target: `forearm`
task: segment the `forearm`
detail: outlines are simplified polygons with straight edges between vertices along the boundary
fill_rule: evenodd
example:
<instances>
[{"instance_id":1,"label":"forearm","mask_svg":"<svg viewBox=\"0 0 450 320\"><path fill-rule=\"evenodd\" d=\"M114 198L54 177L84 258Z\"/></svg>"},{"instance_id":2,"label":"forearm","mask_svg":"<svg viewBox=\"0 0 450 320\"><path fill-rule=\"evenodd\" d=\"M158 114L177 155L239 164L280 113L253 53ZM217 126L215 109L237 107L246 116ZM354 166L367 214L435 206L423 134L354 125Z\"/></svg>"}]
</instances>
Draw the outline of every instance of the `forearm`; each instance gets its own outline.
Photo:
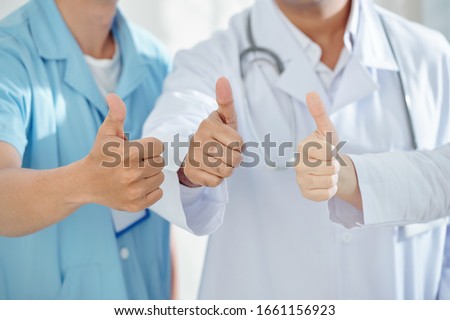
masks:
<instances>
[{"instance_id":1,"label":"forearm","mask_svg":"<svg viewBox=\"0 0 450 320\"><path fill-rule=\"evenodd\" d=\"M345 155L341 157L345 161L345 165L342 166L339 175L338 187L337 196L343 200L349 203L358 209L362 211L362 199L357 175L354 164L350 157Z\"/></svg>"},{"instance_id":2,"label":"forearm","mask_svg":"<svg viewBox=\"0 0 450 320\"><path fill-rule=\"evenodd\" d=\"M81 167L81 162L77 162L70 165L50 170L33 170L17 168L0 169L0 235L13 237L26 235L40 230L53 224L67 217L83 204L88 202L87 180Z\"/></svg>"},{"instance_id":3,"label":"forearm","mask_svg":"<svg viewBox=\"0 0 450 320\"><path fill-rule=\"evenodd\" d=\"M450 205L450 182L450 145L431 151L400 152L357 156L351 155L357 171L364 207L364 225L403 225L413 223L422 223L432 221L449 215Z\"/></svg>"}]
</instances>

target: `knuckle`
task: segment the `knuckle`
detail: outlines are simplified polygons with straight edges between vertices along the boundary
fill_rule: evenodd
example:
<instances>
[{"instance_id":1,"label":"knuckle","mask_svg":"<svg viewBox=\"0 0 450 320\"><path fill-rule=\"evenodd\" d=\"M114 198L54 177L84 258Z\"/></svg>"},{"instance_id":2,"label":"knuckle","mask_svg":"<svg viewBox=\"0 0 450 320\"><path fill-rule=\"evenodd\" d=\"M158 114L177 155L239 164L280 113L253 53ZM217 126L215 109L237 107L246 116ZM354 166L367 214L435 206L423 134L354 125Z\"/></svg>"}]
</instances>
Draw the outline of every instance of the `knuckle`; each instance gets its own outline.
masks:
<instances>
[{"instance_id":1,"label":"knuckle","mask_svg":"<svg viewBox=\"0 0 450 320\"><path fill-rule=\"evenodd\" d=\"M336 174L340 172L341 168L341 165L335 158L333 162L334 167L334 171Z\"/></svg>"},{"instance_id":2,"label":"knuckle","mask_svg":"<svg viewBox=\"0 0 450 320\"><path fill-rule=\"evenodd\" d=\"M161 171L164 168L165 164L164 158L160 156L158 156L153 158L152 158L150 162L150 167L157 170L157 171Z\"/></svg>"},{"instance_id":3,"label":"knuckle","mask_svg":"<svg viewBox=\"0 0 450 320\"><path fill-rule=\"evenodd\" d=\"M324 180L326 187L330 188L335 185L334 181L334 177L332 176L326 176L324 179Z\"/></svg>"},{"instance_id":4,"label":"knuckle","mask_svg":"<svg viewBox=\"0 0 450 320\"><path fill-rule=\"evenodd\" d=\"M165 173L161 172L159 173L155 176L155 180L158 187L164 182L165 178L164 174Z\"/></svg>"},{"instance_id":5,"label":"knuckle","mask_svg":"<svg viewBox=\"0 0 450 320\"><path fill-rule=\"evenodd\" d=\"M232 176L234 169L233 167L227 167L229 166L222 168L222 175L224 178L228 178Z\"/></svg>"},{"instance_id":6,"label":"knuckle","mask_svg":"<svg viewBox=\"0 0 450 320\"><path fill-rule=\"evenodd\" d=\"M321 194L315 193L308 193L305 195L305 199L306 198L310 200L315 202L319 202L322 201L320 195Z\"/></svg>"},{"instance_id":7,"label":"knuckle","mask_svg":"<svg viewBox=\"0 0 450 320\"><path fill-rule=\"evenodd\" d=\"M242 144L243 146L245 142L244 141L242 137L242 136L239 135L239 141L242 147Z\"/></svg>"},{"instance_id":8,"label":"knuckle","mask_svg":"<svg viewBox=\"0 0 450 320\"><path fill-rule=\"evenodd\" d=\"M136 202L132 202L128 204L127 209L126 211L136 213L142 210L143 208Z\"/></svg>"},{"instance_id":9,"label":"knuckle","mask_svg":"<svg viewBox=\"0 0 450 320\"><path fill-rule=\"evenodd\" d=\"M128 188L127 195L128 200L132 201L136 200L140 198L142 194L141 190L140 190L137 188Z\"/></svg>"},{"instance_id":10,"label":"knuckle","mask_svg":"<svg viewBox=\"0 0 450 320\"><path fill-rule=\"evenodd\" d=\"M204 185L205 185L212 188L217 187L223 180L223 179L213 176L211 176L206 179L205 178Z\"/></svg>"},{"instance_id":11,"label":"knuckle","mask_svg":"<svg viewBox=\"0 0 450 320\"><path fill-rule=\"evenodd\" d=\"M242 160L242 154L237 152L234 152L232 156L232 165L233 167L237 167L241 164Z\"/></svg>"},{"instance_id":12,"label":"knuckle","mask_svg":"<svg viewBox=\"0 0 450 320\"><path fill-rule=\"evenodd\" d=\"M222 164L218 166L217 166L215 170L219 176L224 177L225 177L226 173L226 167Z\"/></svg>"},{"instance_id":13,"label":"knuckle","mask_svg":"<svg viewBox=\"0 0 450 320\"><path fill-rule=\"evenodd\" d=\"M297 183L299 187L300 191L305 198L308 198L308 191L306 187L301 180L302 179L297 179Z\"/></svg>"},{"instance_id":14,"label":"knuckle","mask_svg":"<svg viewBox=\"0 0 450 320\"><path fill-rule=\"evenodd\" d=\"M236 138L236 142L237 142L240 148L242 148L243 144L244 146L244 141L242 137L240 136L242 135L237 134Z\"/></svg>"},{"instance_id":15,"label":"knuckle","mask_svg":"<svg viewBox=\"0 0 450 320\"><path fill-rule=\"evenodd\" d=\"M295 168L296 171L298 175L302 175L306 173L308 168L304 162L303 161L299 161Z\"/></svg>"},{"instance_id":16,"label":"knuckle","mask_svg":"<svg viewBox=\"0 0 450 320\"><path fill-rule=\"evenodd\" d=\"M211 120L208 118L207 118L200 123L199 128L197 132L201 134L210 130L211 128Z\"/></svg>"},{"instance_id":17,"label":"knuckle","mask_svg":"<svg viewBox=\"0 0 450 320\"><path fill-rule=\"evenodd\" d=\"M154 175L155 172L158 172L159 169L152 166L148 166L144 169L145 171L145 176L148 177Z\"/></svg>"},{"instance_id":18,"label":"knuckle","mask_svg":"<svg viewBox=\"0 0 450 320\"><path fill-rule=\"evenodd\" d=\"M154 192L156 192L155 199L155 201L158 201L163 198L164 194L163 190L160 188L159 188Z\"/></svg>"},{"instance_id":19,"label":"knuckle","mask_svg":"<svg viewBox=\"0 0 450 320\"><path fill-rule=\"evenodd\" d=\"M163 150L164 145L161 140L157 139L159 138L152 137L150 140L153 145L153 146L158 148L158 152L160 150Z\"/></svg>"},{"instance_id":20,"label":"knuckle","mask_svg":"<svg viewBox=\"0 0 450 320\"><path fill-rule=\"evenodd\" d=\"M187 162L184 168L184 174L188 179L192 181L193 175L194 175L193 173L193 169L189 164L188 166Z\"/></svg>"},{"instance_id":21,"label":"knuckle","mask_svg":"<svg viewBox=\"0 0 450 320\"><path fill-rule=\"evenodd\" d=\"M320 202L325 201L329 199L328 194L328 190L321 190L317 193L316 198L316 200L314 201Z\"/></svg>"},{"instance_id":22,"label":"knuckle","mask_svg":"<svg viewBox=\"0 0 450 320\"><path fill-rule=\"evenodd\" d=\"M132 171L134 170L124 170L122 175L121 176L121 183L127 185L135 181L136 177L136 174Z\"/></svg>"},{"instance_id":23,"label":"knuckle","mask_svg":"<svg viewBox=\"0 0 450 320\"><path fill-rule=\"evenodd\" d=\"M332 177L333 185L334 186L338 184L339 180L339 176L338 174L334 174Z\"/></svg>"},{"instance_id":24,"label":"knuckle","mask_svg":"<svg viewBox=\"0 0 450 320\"><path fill-rule=\"evenodd\" d=\"M202 181L198 177L198 175L197 170L189 166L189 169L186 165L184 172L184 174L189 181L195 184L198 184L203 185Z\"/></svg>"},{"instance_id":25,"label":"knuckle","mask_svg":"<svg viewBox=\"0 0 450 320\"><path fill-rule=\"evenodd\" d=\"M337 189L334 187L331 188L325 191L325 192L326 199L324 200L328 200L334 197L336 193Z\"/></svg>"},{"instance_id":26,"label":"knuckle","mask_svg":"<svg viewBox=\"0 0 450 320\"><path fill-rule=\"evenodd\" d=\"M311 186L311 185L315 184L316 180L315 177L308 174L304 174L300 175L300 180L301 180L303 185L307 186Z\"/></svg>"},{"instance_id":27,"label":"knuckle","mask_svg":"<svg viewBox=\"0 0 450 320\"><path fill-rule=\"evenodd\" d=\"M153 204L162 199L163 195L163 190L160 188L159 188L154 191L148 196L149 199L151 204Z\"/></svg>"}]
</instances>

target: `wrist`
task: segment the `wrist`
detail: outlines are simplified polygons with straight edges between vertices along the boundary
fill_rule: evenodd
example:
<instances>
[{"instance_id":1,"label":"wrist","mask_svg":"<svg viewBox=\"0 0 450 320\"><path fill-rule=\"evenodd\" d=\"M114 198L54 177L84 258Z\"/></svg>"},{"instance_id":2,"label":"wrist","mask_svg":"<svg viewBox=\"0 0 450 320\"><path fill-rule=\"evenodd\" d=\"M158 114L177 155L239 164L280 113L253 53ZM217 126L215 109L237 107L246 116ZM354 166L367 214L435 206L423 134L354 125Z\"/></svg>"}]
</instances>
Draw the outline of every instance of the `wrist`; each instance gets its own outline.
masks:
<instances>
[{"instance_id":1,"label":"wrist","mask_svg":"<svg viewBox=\"0 0 450 320\"><path fill-rule=\"evenodd\" d=\"M184 169L184 163L180 168L177 173L179 181L179 183L189 188L198 188L202 186L200 185L198 185L191 182L185 174Z\"/></svg>"},{"instance_id":2,"label":"wrist","mask_svg":"<svg viewBox=\"0 0 450 320\"><path fill-rule=\"evenodd\" d=\"M68 166L68 170L67 177L72 177L67 181L71 181L70 192L69 196L72 202L78 205L83 205L96 202L94 186L91 167L89 163L88 155L87 157L76 162L75 162Z\"/></svg>"},{"instance_id":3,"label":"wrist","mask_svg":"<svg viewBox=\"0 0 450 320\"><path fill-rule=\"evenodd\" d=\"M339 173L338 190L336 195L340 198L346 201L362 211L362 202L356 170L356 169L350 157L346 155L343 155L342 158L345 164L341 166L341 169Z\"/></svg>"}]
</instances>

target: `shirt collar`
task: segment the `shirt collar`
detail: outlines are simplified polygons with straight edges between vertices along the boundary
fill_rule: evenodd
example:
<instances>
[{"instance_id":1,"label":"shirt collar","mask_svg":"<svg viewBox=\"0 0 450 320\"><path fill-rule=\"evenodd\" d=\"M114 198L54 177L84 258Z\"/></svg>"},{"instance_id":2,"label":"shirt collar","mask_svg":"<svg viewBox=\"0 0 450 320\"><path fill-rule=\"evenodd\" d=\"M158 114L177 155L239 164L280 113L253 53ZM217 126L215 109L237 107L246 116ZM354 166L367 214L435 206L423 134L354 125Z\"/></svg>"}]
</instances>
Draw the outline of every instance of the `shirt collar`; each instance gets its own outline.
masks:
<instances>
[{"instance_id":1,"label":"shirt collar","mask_svg":"<svg viewBox=\"0 0 450 320\"><path fill-rule=\"evenodd\" d=\"M275 2L275 0L271 1L273 9L277 14L278 18L280 19L285 27L308 57L308 58L315 66L319 63L322 53L321 48L291 22L283 13ZM350 16L349 17L344 35L344 45L348 52L351 53L353 48L355 39L357 38L360 15L360 4L359 0L352 0Z\"/></svg>"},{"instance_id":2,"label":"shirt collar","mask_svg":"<svg viewBox=\"0 0 450 320\"><path fill-rule=\"evenodd\" d=\"M42 58L50 60L64 59L74 50L81 53L80 49L53 0L32 0L30 8L31 8L30 17L30 28L39 54Z\"/></svg>"},{"instance_id":3,"label":"shirt collar","mask_svg":"<svg viewBox=\"0 0 450 320\"><path fill-rule=\"evenodd\" d=\"M352 6L352 10L347 28L348 42L351 46L352 55L368 67L391 70L398 70L398 67L386 36L378 9L374 4L372 0L353 0ZM304 48L299 44L304 42L295 39L292 32L286 32L286 21L282 21L280 16L289 22L296 32L297 35L302 35L312 42L309 38L298 30L281 12L273 0L258 0L252 10L252 14L254 18L252 23L255 41L258 46L267 48L275 52L285 63L290 61L298 55L299 48L304 52ZM269 24L267 21L274 22Z\"/></svg>"},{"instance_id":4,"label":"shirt collar","mask_svg":"<svg viewBox=\"0 0 450 320\"><path fill-rule=\"evenodd\" d=\"M66 65L64 79L66 83L86 97L105 115L108 110L106 103L98 90L85 60L84 55L78 44L69 29L53 0L32 0L30 16L30 25L33 37L39 54L43 59L52 60L66 60ZM124 99L136 89L142 82L145 77L145 68L148 64L137 47L134 37L126 20L118 10L112 26L112 31L117 42L120 48L120 57L122 65L122 72L117 89L117 93Z\"/></svg>"}]
</instances>

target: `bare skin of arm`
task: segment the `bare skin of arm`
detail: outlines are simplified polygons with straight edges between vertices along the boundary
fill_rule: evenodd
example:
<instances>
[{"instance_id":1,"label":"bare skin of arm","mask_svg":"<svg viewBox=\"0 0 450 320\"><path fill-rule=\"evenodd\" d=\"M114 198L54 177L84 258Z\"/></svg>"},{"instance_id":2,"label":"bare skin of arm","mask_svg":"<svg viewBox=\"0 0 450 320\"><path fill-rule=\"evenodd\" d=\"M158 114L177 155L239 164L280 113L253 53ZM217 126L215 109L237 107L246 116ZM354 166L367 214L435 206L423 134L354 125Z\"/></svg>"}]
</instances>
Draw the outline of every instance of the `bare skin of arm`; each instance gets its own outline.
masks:
<instances>
[{"instance_id":1,"label":"bare skin of arm","mask_svg":"<svg viewBox=\"0 0 450 320\"><path fill-rule=\"evenodd\" d=\"M7 236L18 236L34 232L54 223L66 217L85 202L82 188L86 183L81 163L75 163L69 166L47 171L21 169L21 160L15 148L8 144L0 142L0 184L0 228L0 235Z\"/></svg>"},{"instance_id":2,"label":"bare skin of arm","mask_svg":"<svg viewBox=\"0 0 450 320\"><path fill-rule=\"evenodd\" d=\"M64 219L84 204L93 203L104 205L115 209L136 212L152 205L162 197L162 190L159 188L164 179L162 171L163 161L160 155L163 150L162 142L150 137L132 143L141 143L146 151L142 155L137 148L130 148L129 154L125 154L115 166L104 166L112 160L104 154L104 146L108 143L114 143L117 149L118 154L122 154L126 144L130 143L123 138L123 127L126 111L125 106L118 96L110 95L108 99L110 111L99 131L91 152L84 159L66 166L50 170L34 170L21 168L21 159L15 148L4 142L0 142L0 235L12 237L21 236L35 232ZM124 165L124 161L129 161L130 165Z\"/></svg>"},{"instance_id":3,"label":"bare skin of arm","mask_svg":"<svg viewBox=\"0 0 450 320\"><path fill-rule=\"evenodd\" d=\"M0 235L14 237L33 233L64 219L84 204L93 203L104 205L115 209L129 211L139 211L151 205L162 197L162 191L159 187L165 177L161 173L163 162L160 156L163 147L160 141L150 138L136 141L144 146L145 154L139 154L133 147L114 168L103 166L104 161L112 161L104 155L103 148L107 143L115 143L118 154L123 155L124 148L128 142L123 137L123 124L126 114L126 107L118 96L111 95L107 98L110 111L99 131L94 145L90 153L84 159L66 166L50 170L34 170L22 169L21 159L15 147L0 141ZM92 1L88 0L55 0L56 4L71 32L84 54L103 59L111 58L115 51L114 41L111 31L112 22L116 13L117 0ZM130 165L126 166L122 163L129 160Z\"/></svg>"}]
</instances>

